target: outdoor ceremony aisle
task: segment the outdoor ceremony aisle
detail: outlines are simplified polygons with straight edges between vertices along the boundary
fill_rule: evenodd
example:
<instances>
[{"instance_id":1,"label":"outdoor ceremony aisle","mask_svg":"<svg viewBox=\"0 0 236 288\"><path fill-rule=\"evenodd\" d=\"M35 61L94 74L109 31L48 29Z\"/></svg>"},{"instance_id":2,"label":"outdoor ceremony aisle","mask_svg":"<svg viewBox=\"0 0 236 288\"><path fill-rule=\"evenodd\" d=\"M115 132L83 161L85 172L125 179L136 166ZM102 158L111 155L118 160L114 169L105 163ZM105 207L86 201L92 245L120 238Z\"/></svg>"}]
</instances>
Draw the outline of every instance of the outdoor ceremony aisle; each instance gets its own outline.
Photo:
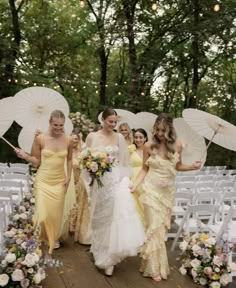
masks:
<instances>
[{"instance_id":1,"label":"outdoor ceremony aisle","mask_svg":"<svg viewBox=\"0 0 236 288\"><path fill-rule=\"evenodd\" d=\"M163 280L158 283L148 278L143 278L138 271L140 260L138 257L131 257L123 261L123 262L116 266L113 277L106 277L103 273L103 271L99 272L93 264L92 260L92 256L89 251L89 247L73 243L72 238L65 243L63 247L55 251L54 258L62 260L64 264L61 268L51 268L47 270L47 276L43 283L43 288L120 288L151 288L155 287L168 288L191 288L202 287L193 283L193 280L189 277L181 275L178 270L179 264L176 260L178 253L178 249L174 252L169 252L169 257L171 268L171 274L167 281ZM231 288L236 287L236 278L233 284L232 282L227 288ZM169 251L172 243L168 243Z\"/></svg>"}]
</instances>

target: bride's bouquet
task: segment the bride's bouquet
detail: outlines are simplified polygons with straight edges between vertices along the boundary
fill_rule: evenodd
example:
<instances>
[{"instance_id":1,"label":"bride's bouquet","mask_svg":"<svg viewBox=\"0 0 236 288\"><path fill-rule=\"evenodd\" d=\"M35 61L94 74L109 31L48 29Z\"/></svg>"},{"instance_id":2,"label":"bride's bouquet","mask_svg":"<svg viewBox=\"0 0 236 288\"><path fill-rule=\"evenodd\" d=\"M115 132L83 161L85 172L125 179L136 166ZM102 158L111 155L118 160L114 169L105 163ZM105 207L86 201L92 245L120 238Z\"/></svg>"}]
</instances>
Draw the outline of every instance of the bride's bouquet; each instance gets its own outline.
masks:
<instances>
[{"instance_id":1,"label":"bride's bouquet","mask_svg":"<svg viewBox=\"0 0 236 288\"><path fill-rule=\"evenodd\" d=\"M89 174L91 178L91 181L89 185L91 186L93 185L95 180L96 180L99 187L103 187L103 184L100 178L106 173L104 172L111 172L112 168L115 164L116 163L116 159L109 154L109 153L104 150L92 149L93 148L88 148L81 152L80 157L80 163L81 169L85 169Z\"/></svg>"}]
</instances>

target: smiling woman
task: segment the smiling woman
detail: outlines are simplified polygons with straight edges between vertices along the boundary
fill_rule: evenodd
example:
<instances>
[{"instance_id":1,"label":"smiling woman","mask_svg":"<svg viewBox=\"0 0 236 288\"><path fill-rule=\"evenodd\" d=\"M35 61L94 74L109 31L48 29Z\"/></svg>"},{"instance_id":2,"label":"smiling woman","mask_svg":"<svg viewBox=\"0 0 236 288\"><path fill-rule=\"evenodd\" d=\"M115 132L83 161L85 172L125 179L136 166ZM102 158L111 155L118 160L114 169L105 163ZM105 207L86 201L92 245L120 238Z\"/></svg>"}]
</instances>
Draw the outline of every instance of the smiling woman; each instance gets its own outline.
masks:
<instances>
[{"instance_id":1,"label":"smiling woman","mask_svg":"<svg viewBox=\"0 0 236 288\"><path fill-rule=\"evenodd\" d=\"M43 241L45 245L45 258L51 257L55 241L57 240L61 224L63 211L65 194L67 190L70 181L72 166L72 142L64 133L65 116L60 110L56 110L51 113L49 124L49 129L47 133L42 133L36 136L32 147L31 155L26 154L24 151L18 148L16 150L17 156L33 164L38 167L34 184L35 197L36 201L35 205L34 224L35 230L39 225L40 229L40 235L39 239ZM65 159L67 162L67 173L65 173ZM49 246L49 250L46 252L47 246Z\"/></svg>"}]
</instances>

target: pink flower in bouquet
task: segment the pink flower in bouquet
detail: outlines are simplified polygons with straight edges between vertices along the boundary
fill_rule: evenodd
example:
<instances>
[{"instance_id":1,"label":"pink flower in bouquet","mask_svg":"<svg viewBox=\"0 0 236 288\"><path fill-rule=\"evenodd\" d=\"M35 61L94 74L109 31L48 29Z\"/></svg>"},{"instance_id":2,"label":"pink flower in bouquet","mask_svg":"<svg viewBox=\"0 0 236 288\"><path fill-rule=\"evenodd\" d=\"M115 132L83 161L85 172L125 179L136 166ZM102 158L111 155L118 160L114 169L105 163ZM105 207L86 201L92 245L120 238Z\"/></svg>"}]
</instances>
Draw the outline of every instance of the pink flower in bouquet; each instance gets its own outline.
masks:
<instances>
[{"instance_id":1,"label":"pink flower in bouquet","mask_svg":"<svg viewBox=\"0 0 236 288\"><path fill-rule=\"evenodd\" d=\"M210 267L205 267L204 269L204 273L207 275L211 275L213 272L212 268Z\"/></svg>"}]
</instances>

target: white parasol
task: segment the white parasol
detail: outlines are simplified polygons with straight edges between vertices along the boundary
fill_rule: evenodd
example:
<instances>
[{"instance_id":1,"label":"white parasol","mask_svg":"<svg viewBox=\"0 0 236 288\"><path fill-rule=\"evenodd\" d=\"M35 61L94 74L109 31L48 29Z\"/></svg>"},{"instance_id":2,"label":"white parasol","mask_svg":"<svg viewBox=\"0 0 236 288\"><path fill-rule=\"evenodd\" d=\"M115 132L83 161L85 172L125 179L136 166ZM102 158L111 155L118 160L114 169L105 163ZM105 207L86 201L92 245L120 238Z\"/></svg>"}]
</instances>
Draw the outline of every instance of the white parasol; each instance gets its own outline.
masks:
<instances>
[{"instance_id":1,"label":"white parasol","mask_svg":"<svg viewBox=\"0 0 236 288\"><path fill-rule=\"evenodd\" d=\"M18 139L18 143L20 148L24 150L25 152L30 153L31 153L31 150L35 135L36 130L32 130L27 128L23 128L19 134ZM73 125L70 119L68 118L66 118L65 123L65 127L64 125L66 135L70 135L73 129ZM41 132L46 132L48 129L48 126L46 130L41 130ZM48 120L48 125L49 127L49 118Z\"/></svg>"},{"instance_id":2,"label":"white parasol","mask_svg":"<svg viewBox=\"0 0 236 288\"><path fill-rule=\"evenodd\" d=\"M153 129L154 124L157 117L157 115L149 112L140 112L136 114L135 113L134 121L133 119L134 124L132 128L136 129L141 128L145 130L146 131L148 135L148 139L149 141L152 139Z\"/></svg>"},{"instance_id":3,"label":"white parasol","mask_svg":"<svg viewBox=\"0 0 236 288\"><path fill-rule=\"evenodd\" d=\"M53 110L60 110L64 113L66 117L69 115L69 107L67 102L63 96L59 93L49 88L43 87L31 87L22 90L15 95L14 98L15 104L17 108L17 112L15 115L15 120L18 124L27 129L33 131L37 129L44 131L48 128L48 123L50 115Z\"/></svg>"},{"instance_id":4,"label":"white parasol","mask_svg":"<svg viewBox=\"0 0 236 288\"><path fill-rule=\"evenodd\" d=\"M188 164L192 164L197 161L201 159L202 163L202 167L203 166L206 160L206 146L204 138L197 133L185 122L183 118L178 118L174 119L174 127L176 131L178 140L180 140L182 144L182 159L183 163Z\"/></svg>"},{"instance_id":5,"label":"white parasol","mask_svg":"<svg viewBox=\"0 0 236 288\"><path fill-rule=\"evenodd\" d=\"M0 138L1 138L14 149L16 148L9 142L3 136L13 123L16 112L14 109L15 108L14 101L14 97L7 97L0 100Z\"/></svg>"},{"instance_id":6,"label":"white parasol","mask_svg":"<svg viewBox=\"0 0 236 288\"><path fill-rule=\"evenodd\" d=\"M118 120L117 124L116 129L118 128L120 124L125 123L129 123L127 124L131 127L129 128L134 128L132 127L133 125L133 121L135 114L127 110L119 109L113 109L117 112L118 116ZM101 112L98 116L98 120L101 124L102 122L102 113L104 112Z\"/></svg>"},{"instance_id":7,"label":"white parasol","mask_svg":"<svg viewBox=\"0 0 236 288\"><path fill-rule=\"evenodd\" d=\"M208 148L212 142L213 142L227 149L231 150L236 151L236 127L230 123L216 116L200 110L188 108L183 111L183 116L185 120L191 127L194 130L199 134L206 138L210 140L206 148Z\"/></svg>"}]
</instances>

